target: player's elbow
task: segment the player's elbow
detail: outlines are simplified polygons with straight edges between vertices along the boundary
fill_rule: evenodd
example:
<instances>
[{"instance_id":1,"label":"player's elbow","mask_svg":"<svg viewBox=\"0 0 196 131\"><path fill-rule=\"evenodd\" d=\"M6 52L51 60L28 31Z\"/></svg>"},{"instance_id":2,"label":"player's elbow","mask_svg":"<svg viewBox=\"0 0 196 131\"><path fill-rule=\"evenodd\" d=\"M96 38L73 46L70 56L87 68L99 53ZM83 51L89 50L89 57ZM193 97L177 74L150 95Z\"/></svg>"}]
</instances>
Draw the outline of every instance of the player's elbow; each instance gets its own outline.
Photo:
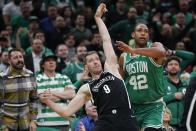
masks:
<instances>
[{"instance_id":1,"label":"player's elbow","mask_svg":"<svg viewBox=\"0 0 196 131\"><path fill-rule=\"evenodd\" d=\"M161 56L159 57L165 57L166 56L166 52L165 49L160 49L159 55Z\"/></svg>"},{"instance_id":2,"label":"player's elbow","mask_svg":"<svg viewBox=\"0 0 196 131\"><path fill-rule=\"evenodd\" d=\"M66 87L65 91L66 97L65 95L65 99L69 99L69 100L75 97L76 93L75 94L75 89L71 87Z\"/></svg>"},{"instance_id":3,"label":"player's elbow","mask_svg":"<svg viewBox=\"0 0 196 131\"><path fill-rule=\"evenodd\" d=\"M155 47L158 52L158 56L161 57L165 57L166 55L166 51L164 47L161 43L157 42L155 42L153 46Z\"/></svg>"},{"instance_id":4,"label":"player's elbow","mask_svg":"<svg viewBox=\"0 0 196 131\"><path fill-rule=\"evenodd\" d=\"M63 117L68 117L72 115L72 113L68 111L62 111L64 112L60 112L59 115Z\"/></svg>"}]
</instances>

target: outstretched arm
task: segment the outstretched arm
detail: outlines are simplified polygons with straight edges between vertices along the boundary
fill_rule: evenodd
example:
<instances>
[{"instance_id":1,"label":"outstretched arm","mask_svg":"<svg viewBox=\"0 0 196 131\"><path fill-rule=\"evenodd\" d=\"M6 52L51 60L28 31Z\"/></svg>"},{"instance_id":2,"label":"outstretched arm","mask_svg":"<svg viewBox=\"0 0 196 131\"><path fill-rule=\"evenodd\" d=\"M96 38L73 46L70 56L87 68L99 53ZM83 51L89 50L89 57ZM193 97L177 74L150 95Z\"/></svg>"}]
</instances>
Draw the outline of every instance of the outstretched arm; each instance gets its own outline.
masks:
<instances>
[{"instance_id":1,"label":"outstretched arm","mask_svg":"<svg viewBox=\"0 0 196 131\"><path fill-rule=\"evenodd\" d=\"M113 73L118 77L120 77L119 73L118 72L118 67L117 58L114 51L111 40L110 36L106 27L106 26L101 18L104 12L105 13L107 11L106 6L105 4L101 3L97 9L95 16L95 20L98 26L99 31L103 42L103 48L106 59L105 66L105 70L107 70Z\"/></svg>"},{"instance_id":2,"label":"outstretched arm","mask_svg":"<svg viewBox=\"0 0 196 131\"><path fill-rule=\"evenodd\" d=\"M86 101L90 100L91 97L87 84L86 84L82 86L79 90L77 94L71 101L68 105L69 106L63 107L61 106L57 103L56 103L49 99L49 98L52 94L49 92L45 92L43 95L45 96L41 99L42 103L44 103L48 106L54 111L59 114L59 115L63 117L67 117L72 115L76 112L84 105Z\"/></svg>"}]
</instances>

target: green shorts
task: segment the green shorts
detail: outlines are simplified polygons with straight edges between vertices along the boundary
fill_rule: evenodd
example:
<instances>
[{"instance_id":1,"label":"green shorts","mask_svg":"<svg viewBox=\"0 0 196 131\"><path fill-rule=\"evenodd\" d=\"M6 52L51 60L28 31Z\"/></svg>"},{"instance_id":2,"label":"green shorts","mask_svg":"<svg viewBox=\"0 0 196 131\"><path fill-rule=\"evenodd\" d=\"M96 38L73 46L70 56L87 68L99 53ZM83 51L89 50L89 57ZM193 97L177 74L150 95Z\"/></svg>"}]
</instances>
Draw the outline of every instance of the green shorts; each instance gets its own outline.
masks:
<instances>
[{"instance_id":1,"label":"green shorts","mask_svg":"<svg viewBox=\"0 0 196 131\"><path fill-rule=\"evenodd\" d=\"M165 108L166 107L164 102L155 102L157 103L141 104L142 105L138 104L133 104L133 109L137 120L140 128L143 129L147 128L148 127L157 128L161 128L163 123L163 116Z\"/></svg>"}]
</instances>

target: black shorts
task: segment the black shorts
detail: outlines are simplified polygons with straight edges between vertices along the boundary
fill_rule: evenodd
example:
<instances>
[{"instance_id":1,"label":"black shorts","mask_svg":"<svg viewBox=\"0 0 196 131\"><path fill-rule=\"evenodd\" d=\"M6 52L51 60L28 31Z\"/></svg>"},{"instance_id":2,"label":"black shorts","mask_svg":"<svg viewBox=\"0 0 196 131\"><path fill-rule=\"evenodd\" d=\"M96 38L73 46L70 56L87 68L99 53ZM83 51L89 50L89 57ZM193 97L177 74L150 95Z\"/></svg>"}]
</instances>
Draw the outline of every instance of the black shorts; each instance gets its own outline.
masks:
<instances>
[{"instance_id":1,"label":"black shorts","mask_svg":"<svg viewBox=\"0 0 196 131\"><path fill-rule=\"evenodd\" d=\"M95 127L91 130L94 131L139 131L139 128L137 123L135 117L130 117L126 116L122 117L124 116L119 117L108 115L103 117L102 117L95 123Z\"/></svg>"}]
</instances>

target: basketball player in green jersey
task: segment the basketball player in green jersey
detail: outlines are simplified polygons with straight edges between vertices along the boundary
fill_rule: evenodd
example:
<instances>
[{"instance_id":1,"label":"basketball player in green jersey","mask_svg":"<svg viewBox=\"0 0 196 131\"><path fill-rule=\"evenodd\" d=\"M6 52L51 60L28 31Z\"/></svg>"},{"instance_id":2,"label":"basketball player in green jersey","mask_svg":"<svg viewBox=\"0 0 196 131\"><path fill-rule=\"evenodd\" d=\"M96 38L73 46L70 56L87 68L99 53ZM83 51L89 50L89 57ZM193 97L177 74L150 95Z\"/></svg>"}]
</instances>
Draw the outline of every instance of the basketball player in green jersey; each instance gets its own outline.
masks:
<instances>
[{"instance_id":1,"label":"basketball player in green jersey","mask_svg":"<svg viewBox=\"0 0 196 131\"><path fill-rule=\"evenodd\" d=\"M148 42L149 38L149 32L148 27L144 24L137 24L132 35L135 42L135 48L132 48L120 41L117 41L117 46L120 50L124 52L120 57L119 61L120 71L125 81L126 86L129 94L130 99L133 105L134 112L138 121L141 130L148 131L157 131L162 130L163 113L165 105L162 98L164 94L163 83L163 69L162 65L165 54L165 50L161 43L155 42L154 43Z\"/></svg>"}]
</instances>

